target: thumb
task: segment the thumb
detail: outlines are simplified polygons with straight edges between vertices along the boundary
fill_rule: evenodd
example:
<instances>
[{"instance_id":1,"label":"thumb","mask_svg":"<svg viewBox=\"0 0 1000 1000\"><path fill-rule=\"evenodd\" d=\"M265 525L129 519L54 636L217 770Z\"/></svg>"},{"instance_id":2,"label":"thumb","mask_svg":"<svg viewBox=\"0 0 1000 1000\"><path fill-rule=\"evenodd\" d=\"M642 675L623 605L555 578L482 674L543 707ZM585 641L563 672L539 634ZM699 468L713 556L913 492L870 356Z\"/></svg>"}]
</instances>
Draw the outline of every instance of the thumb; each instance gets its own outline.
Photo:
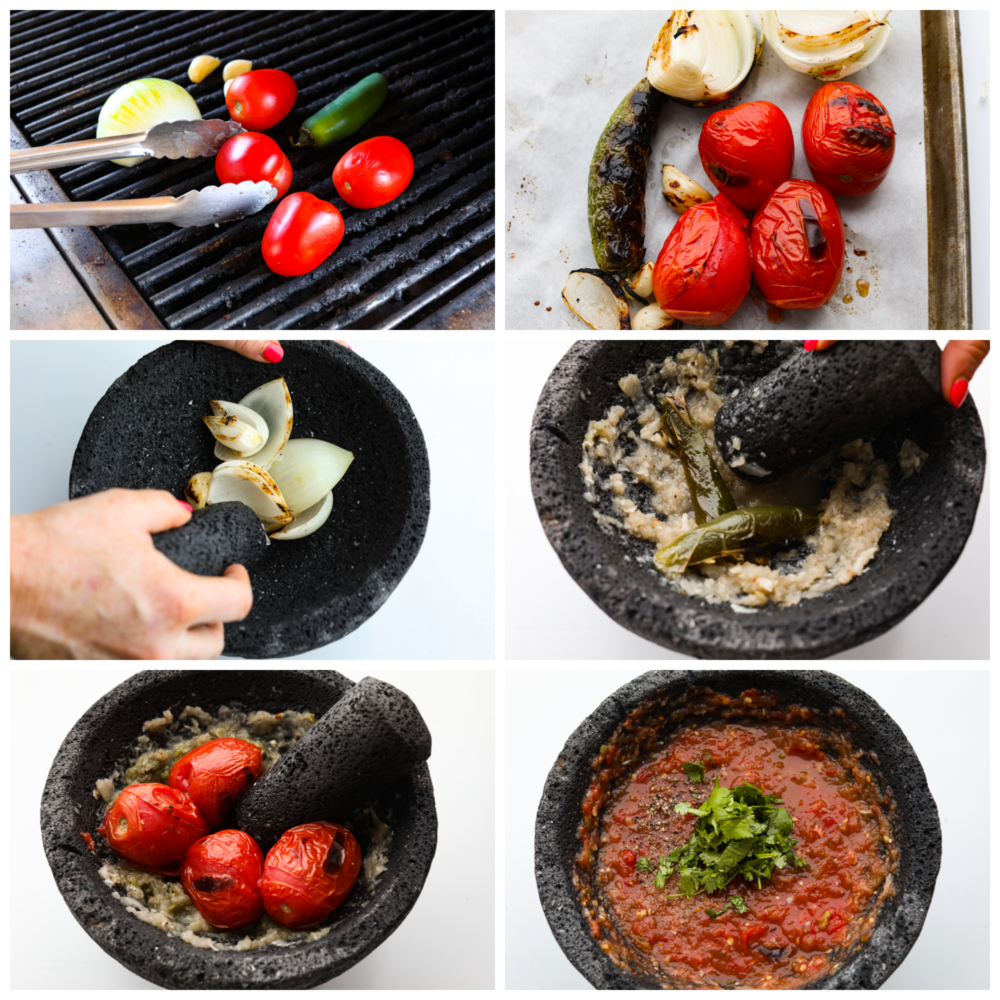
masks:
<instances>
[{"instance_id":1,"label":"thumb","mask_svg":"<svg viewBox=\"0 0 1000 1000\"><path fill-rule=\"evenodd\" d=\"M283 350L279 342L274 340L208 340L204 342L231 350L251 360L272 363L276 363L282 360Z\"/></svg>"},{"instance_id":2,"label":"thumb","mask_svg":"<svg viewBox=\"0 0 1000 1000\"><path fill-rule=\"evenodd\" d=\"M990 344L989 340L954 340L947 343L942 353L941 368L941 386L945 399L957 407L961 406L968 391L968 383L988 353Z\"/></svg>"}]
</instances>

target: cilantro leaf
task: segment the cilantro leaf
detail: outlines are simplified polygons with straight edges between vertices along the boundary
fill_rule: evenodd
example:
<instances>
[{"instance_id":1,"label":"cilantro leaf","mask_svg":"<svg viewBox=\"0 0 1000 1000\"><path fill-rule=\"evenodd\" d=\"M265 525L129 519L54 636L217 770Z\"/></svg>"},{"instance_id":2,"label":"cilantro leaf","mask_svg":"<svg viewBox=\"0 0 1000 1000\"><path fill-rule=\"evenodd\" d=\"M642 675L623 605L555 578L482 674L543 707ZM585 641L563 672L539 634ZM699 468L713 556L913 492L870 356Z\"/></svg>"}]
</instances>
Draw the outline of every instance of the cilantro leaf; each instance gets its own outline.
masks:
<instances>
[{"instance_id":1,"label":"cilantro leaf","mask_svg":"<svg viewBox=\"0 0 1000 1000\"><path fill-rule=\"evenodd\" d=\"M729 897L729 901L731 902L738 913L743 914L749 912L748 908L745 903L745 902L741 896L734 895Z\"/></svg>"},{"instance_id":2,"label":"cilantro leaf","mask_svg":"<svg viewBox=\"0 0 1000 1000\"><path fill-rule=\"evenodd\" d=\"M714 919L726 912L732 904L731 900L724 905L721 910L716 911L710 908L706 908L705 912L710 918Z\"/></svg>"},{"instance_id":3,"label":"cilantro leaf","mask_svg":"<svg viewBox=\"0 0 1000 1000\"><path fill-rule=\"evenodd\" d=\"M682 767L689 780L695 783L702 783L705 781L704 766L696 763L682 762Z\"/></svg>"},{"instance_id":4,"label":"cilantro leaf","mask_svg":"<svg viewBox=\"0 0 1000 1000\"><path fill-rule=\"evenodd\" d=\"M644 857L639 857L636 862L636 868L638 871L651 872L652 868L648 859Z\"/></svg>"}]
</instances>

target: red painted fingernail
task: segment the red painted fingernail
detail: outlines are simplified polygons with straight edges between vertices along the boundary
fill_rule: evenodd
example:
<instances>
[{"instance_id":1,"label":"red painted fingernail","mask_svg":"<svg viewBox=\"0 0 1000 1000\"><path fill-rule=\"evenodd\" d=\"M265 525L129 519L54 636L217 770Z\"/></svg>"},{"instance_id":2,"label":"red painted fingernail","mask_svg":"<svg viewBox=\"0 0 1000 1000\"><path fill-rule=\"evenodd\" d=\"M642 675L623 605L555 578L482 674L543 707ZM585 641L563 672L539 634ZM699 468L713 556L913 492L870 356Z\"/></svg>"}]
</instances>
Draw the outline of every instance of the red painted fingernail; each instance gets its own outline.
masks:
<instances>
[{"instance_id":1,"label":"red painted fingernail","mask_svg":"<svg viewBox=\"0 0 1000 1000\"><path fill-rule=\"evenodd\" d=\"M957 408L961 407L968 393L969 384L967 379L959 379L952 385L950 396L952 404Z\"/></svg>"},{"instance_id":2,"label":"red painted fingernail","mask_svg":"<svg viewBox=\"0 0 1000 1000\"><path fill-rule=\"evenodd\" d=\"M804 350L808 352L815 350L818 343L818 340L808 340L804 342Z\"/></svg>"},{"instance_id":3,"label":"red painted fingernail","mask_svg":"<svg viewBox=\"0 0 1000 1000\"><path fill-rule=\"evenodd\" d=\"M276 363L282 360L283 356L283 349L277 344L273 343L269 343L262 354L263 359L270 363Z\"/></svg>"},{"instance_id":4,"label":"red painted fingernail","mask_svg":"<svg viewBox=\"0 0 1000 1000\"><path fill-rule=\"evenodd\" d=\"M183 500L177 500L182 506L186 507L188 511L193 513L193 509L190 504Z\"/></svg>"}]
</instances>

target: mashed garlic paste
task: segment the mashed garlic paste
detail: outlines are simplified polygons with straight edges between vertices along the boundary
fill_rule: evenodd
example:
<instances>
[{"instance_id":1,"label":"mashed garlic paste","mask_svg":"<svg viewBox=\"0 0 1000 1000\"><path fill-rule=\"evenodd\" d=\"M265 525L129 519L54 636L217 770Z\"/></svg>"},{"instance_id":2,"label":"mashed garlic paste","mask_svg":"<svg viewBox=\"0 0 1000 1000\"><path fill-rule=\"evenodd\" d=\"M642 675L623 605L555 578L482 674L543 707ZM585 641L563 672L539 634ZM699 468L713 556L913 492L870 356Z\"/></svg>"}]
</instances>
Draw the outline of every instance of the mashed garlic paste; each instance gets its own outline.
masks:
<instances>
[{"instance_id":1,"label":"mashed garlic paste","mask_svg":"<svg viewBox=\"0 0 1000 1000\"><path fill-rule=\"evenodd\" d=\"M595 508L594 516L605 531L620 530L651 543L647 559L652 569L654 552L697 526L681 460L671 453L654 398L665 392L686 394L686 402L738 507L779 504L820 506L822 512L821 525L792 551L775 555L768 564L725 559L662 575L681 592L701 597L710 603L731 603L735 610L747 610L773 602L785 607L818 596L862 573L877 551L879 540L893 517L888 502L889 475L886 463L874 456L871 444L858 439L801 473L794 473L771 485L752 485L737 477L720 457L714 438L714 416L727 399L716 392L717 350L706 354L692 346L642 375L629 374L619 382L624 401L608 409L603 419L590 422L583 443L582 472L586 489L584 497L598 508L603 494L610 498L614 516ZM754 342L756 354L766 348L766 342ZM822 486L835 478L832 490Z\"/></svg>"}]
</instances>

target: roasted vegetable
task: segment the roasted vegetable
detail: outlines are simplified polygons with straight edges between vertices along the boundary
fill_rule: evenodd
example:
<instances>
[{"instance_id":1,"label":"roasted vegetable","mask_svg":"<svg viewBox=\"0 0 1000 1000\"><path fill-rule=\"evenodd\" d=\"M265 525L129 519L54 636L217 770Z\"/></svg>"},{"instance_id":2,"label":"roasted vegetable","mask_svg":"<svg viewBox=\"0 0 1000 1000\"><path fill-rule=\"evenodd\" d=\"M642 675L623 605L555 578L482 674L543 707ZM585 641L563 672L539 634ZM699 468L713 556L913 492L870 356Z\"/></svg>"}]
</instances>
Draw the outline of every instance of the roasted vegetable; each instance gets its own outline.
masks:
<instances>
[{"instance_id":1,"label":"roasted vegetable","mask_svg":"<svg viewBox=\"0 0 1000 1000\"><path fill-rule=\"evenodd\" d=\"M815 508L765 505L731 511L692 530L660 549L655 556L656 567L665 572L683 572L689 566L727 556L738 556L755 546L771 543L787 543L806 535L818 526L821 513Z\"/></svg>"},{"instance_id":2,"label":"roasted vegetable","mask_svg":"<svg viewBox=\"0 0 1000 1000\"><path fill-rule=\"evenodd\" d=\"M676 328L680 325L677 320L665 313L655 302L640 308L632 319L631 328L635 330L667 330Z\"/></svg>"},{"instance_id":3,"label":"roasted vegetable","mask_svg":"<svg viewBox=\"0 0 1000 1000\"><path fill-rule=\"evenodd\" d=\"M597 144L588 176L588 212L591 237L596 262L601 269L611 273L623 271L629 272L641 266L644 260L645 190L648 163L662 95L650 87L649 80L643 79L622 101L612 115Z\"/></svg>"},{"instance_id":4,"label":"roasted vegetable","mask_svg":"<svg viewBox=\"0 0 1000 1000\"><path fill-rule=\"evenodd\" d=\"M708 191L674 166L669 164L664 164L661 169L662 189L665 200L679 215L688 209L711 200L712 196Z\"/></svg>"},{"instance_id":5,"label":"roasted vegetable","mask_svg":"<svg viewBox=\"0 0 1000 1000\"><path fill-rule=\"evenodd\" d=\"M293 146L314 146L322 148L350 135L367 122L378 110L386 99L388 85L385 77L380 73L372 73L358 82L305 121L301 126L298 136L290 140Z\"/></svg>"},{"instance_id":6,"label":"roasted vegetable","mask_svg":"<svg viewBox=\"0 0 1000 1000\"><path fill-rule=\"evenodd\" d=\"M570 273L567 283L562 293L562 297L572 312L593 329L602 330L630 329L628 302L617 280L613 277L597 269L579 269Z\"/></svg>"}]
</instances>

